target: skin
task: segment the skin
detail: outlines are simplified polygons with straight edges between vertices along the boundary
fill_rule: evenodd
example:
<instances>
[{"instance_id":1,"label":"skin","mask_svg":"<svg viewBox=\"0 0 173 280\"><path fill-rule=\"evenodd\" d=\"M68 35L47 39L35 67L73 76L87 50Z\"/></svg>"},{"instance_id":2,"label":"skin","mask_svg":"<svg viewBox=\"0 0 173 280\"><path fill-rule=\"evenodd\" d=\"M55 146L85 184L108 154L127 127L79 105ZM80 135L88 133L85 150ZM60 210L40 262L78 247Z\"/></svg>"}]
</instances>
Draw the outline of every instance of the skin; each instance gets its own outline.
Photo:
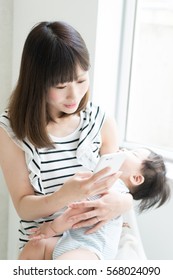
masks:
<instances>
[{"instance_id":1,"label":"skin","mask_svg":"<svg viewBox=\"0 0 173 280\"><path fill-rule=\"evenodd\" d=\"M126 155L126 159L120 169L122 171L122 175L120 177L129 188L131 192L133 192L133 188L138 185L142 183L144 180L144 178L142 174L141 173L141 165L143 160L147 159L150 153L150 151L146 149L140 148L141 149L136 149L131 151L127 151L127 150L124 151Z\"/></svg>"}]
</instances>

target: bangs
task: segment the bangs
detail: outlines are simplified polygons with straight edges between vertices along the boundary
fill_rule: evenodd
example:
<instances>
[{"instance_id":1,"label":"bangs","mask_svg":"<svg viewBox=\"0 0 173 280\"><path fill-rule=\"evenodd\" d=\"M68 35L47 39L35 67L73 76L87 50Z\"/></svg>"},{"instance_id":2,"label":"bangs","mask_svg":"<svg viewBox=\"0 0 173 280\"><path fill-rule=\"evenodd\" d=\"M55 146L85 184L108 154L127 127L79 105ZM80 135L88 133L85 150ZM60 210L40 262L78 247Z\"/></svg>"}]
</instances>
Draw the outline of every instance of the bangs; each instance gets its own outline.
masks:
<instances>
[{"instance_id":1,"label":"bangs","mask_svg":"<svg viewBox=\"0 0 173 280\"><path fill-rule=\"evenodd\" d=\"M52 55L51 58L48 63L47 72L46 78L48 87L54 86L60 83L73 82L71 81L77 80L78 76L77 75L77 66L79 66L82 70L87 71L89 70L89 62L88 55L86 55L86 53L83 55L75 50L66 46L62 46L58 44L59 45L56 44L55 48L52 52L51 50Z\"/></svg>"},{"instance_id":2,"label":"bangs","mask_svg":"<svg viewBox=\"0 0 173 280\"><path fill-rule=\"evenodd\" d=\"M88 71L90 66L89 57L89 53L87 49L86 45L80 34L73 28L69 25L64 23L59 22L55 22L49 23L45 22L37 26L31 34L31 40L29 37L29 43L27 49L31 53L28 55L32 61L31 63L32 71L36 71L37 81L39 80L43 87L47 91L49 87L55 86L60 83L71 82L77 79L77 68L80 67L83 71Z\"/></svg>"}]
</instances>

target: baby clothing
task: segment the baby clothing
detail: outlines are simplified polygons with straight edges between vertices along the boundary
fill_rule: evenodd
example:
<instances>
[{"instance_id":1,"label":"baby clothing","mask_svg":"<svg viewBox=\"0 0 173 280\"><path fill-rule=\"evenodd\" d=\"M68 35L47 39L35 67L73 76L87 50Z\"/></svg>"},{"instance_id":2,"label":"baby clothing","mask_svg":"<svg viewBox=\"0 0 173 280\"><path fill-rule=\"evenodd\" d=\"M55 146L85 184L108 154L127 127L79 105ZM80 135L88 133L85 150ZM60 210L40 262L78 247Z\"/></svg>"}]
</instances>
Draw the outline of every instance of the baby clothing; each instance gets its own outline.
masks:
<instances>
[{"instance_id":1,"label":"baby clothing","mask_svg":"<svg viewBox=\"0 0 173 280\"><path fill-rule=\"evenodd\" d=\"M71 229L63 233L63 235L58 241L54 249L53 254L53 259L55 259L59 256L68 251L76 249L83 248L89 250L97 255L99 259L104 260L111 260L115 259L118 249L118 247L122 230L122 226L123 220L121 215L117 218L111 220L94 233L85 235L85 232L88 228ZM128 192L128 190L124 183L120 179L115 182L112 188L120 192Z\"/></svg>"}]
</instances>

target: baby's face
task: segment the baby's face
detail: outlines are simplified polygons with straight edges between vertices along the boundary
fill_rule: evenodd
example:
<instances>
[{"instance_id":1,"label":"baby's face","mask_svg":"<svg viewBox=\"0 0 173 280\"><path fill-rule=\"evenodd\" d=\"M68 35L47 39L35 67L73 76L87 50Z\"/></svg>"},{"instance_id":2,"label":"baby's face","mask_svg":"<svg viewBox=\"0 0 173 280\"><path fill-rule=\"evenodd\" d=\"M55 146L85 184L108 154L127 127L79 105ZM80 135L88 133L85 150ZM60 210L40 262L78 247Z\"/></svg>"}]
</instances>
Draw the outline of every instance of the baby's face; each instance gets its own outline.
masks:
<instances>
[{"instance_id":1,"label":"baby's face","mask_svg":"<svg viewBox=\"0 0 173 280\"><path fill-rule=\"evenodd\" d=\"M143 160L147 159L150 153L150 151L146 149L142 148L138 148L140 149L130 150L123 150L127 157L126 158L120 169L124 174L128 174L129 175L140 171L142 162Z\"/></svg>"}]
</instances>

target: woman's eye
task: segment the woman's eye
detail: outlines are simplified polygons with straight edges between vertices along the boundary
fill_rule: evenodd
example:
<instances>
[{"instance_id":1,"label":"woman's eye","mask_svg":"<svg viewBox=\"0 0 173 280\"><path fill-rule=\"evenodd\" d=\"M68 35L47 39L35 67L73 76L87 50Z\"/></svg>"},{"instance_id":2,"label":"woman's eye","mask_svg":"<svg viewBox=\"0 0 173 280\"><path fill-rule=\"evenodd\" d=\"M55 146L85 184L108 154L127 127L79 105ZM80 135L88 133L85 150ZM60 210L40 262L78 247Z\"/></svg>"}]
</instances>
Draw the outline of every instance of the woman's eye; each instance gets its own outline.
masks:
<instances>
[{"instance_id":1,"label":"woman's eye","mask_svg":"<svg viewBox=\"0 0 173 280\"><path fill-rule=\"evenodd\" d=\"M81 80L77 81L77 83L82 83L86 81L87 80Z\"/></svg>"},{"instance_id":2,"label":"woman's eye","mask_svg":"<svg viewBox=\"0 0 173 280\"><path fill-rule=\"evenodd\" d=\"M67 86L56 86L57 89L63 89Z\"/></svg>"}]
</instances>

